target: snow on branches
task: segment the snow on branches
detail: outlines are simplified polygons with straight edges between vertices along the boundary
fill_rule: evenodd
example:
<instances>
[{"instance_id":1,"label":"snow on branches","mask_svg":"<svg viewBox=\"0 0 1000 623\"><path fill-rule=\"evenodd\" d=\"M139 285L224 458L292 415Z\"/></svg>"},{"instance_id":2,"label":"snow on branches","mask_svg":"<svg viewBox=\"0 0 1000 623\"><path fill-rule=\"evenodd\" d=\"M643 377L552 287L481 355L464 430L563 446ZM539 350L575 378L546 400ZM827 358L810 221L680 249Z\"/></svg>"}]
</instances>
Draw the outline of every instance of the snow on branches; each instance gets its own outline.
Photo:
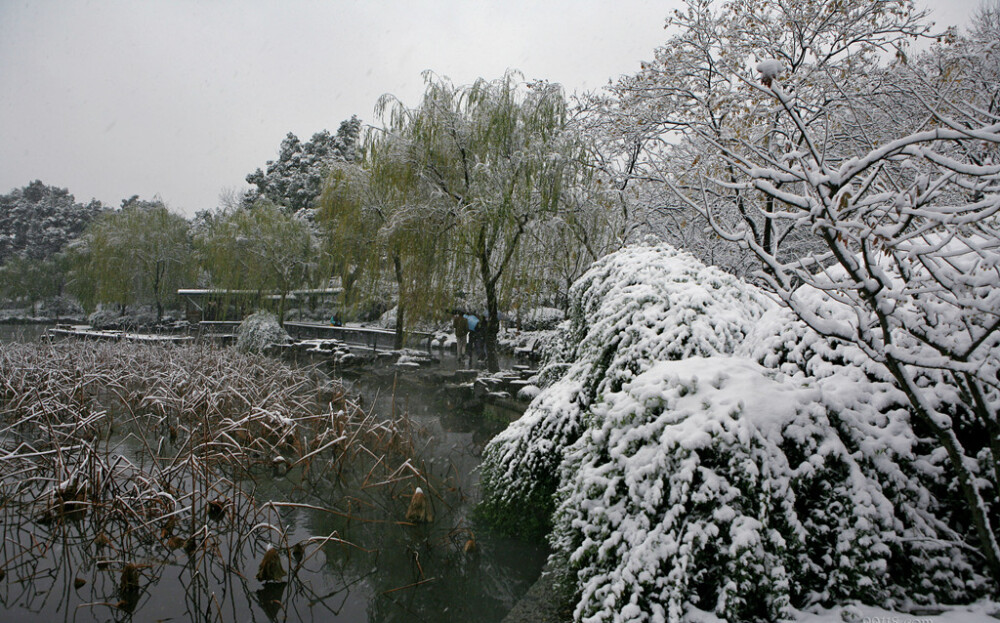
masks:
<instances>
[{"instance_id":1,"label":"snow on branches","mask_svg":"<svg viewBox=\"0 0 1000 623\"><path fill-rule=\"evenodd\" d=\"M965 600L987 589L980 560L964 541L969 519L955 491L953 468L912 414L905 392L853 342L822 337L753 287L667 247L630 247L601 261L573 288L572 319L564 326L563 375L540 393L524 417L495 439L487 449L484 474L485 510L496 519L531 522L524 509L554 509L551 539L555 560L569 569L575 581L575 619L588 622L679 621L692 606L734 621L767 621L790 617L795 608L854 600L882 604ZM846 310L824 292L803 292L828 319L843 318Z\"/></svg>"},{"instance_id":2,"label":"snow on branches","mask_svg":"<svg viewBox=\"0 0 1000 623\"><path fill-rule=\"evenodd\" d=\"M619 391L623 385L658 361L733 352L751 331L755 322L772 304L766 297L721 270L703 265L688 254L667 247L633 246L599 260L570 290L571 307L560 346L549 355L540 376L551 383L519 420L495 438L486 449L483 480L486 512L513 532L540 533L547 529L563 449L578 439L584 428L587 409L605 393Z\"/></svg>"},{"instance_id":3,"label":"snow on branches","mask_svg":"<svg viewBox=\"0 0 1000 623\"><path fill-rule=\"evenodd\" d=\"M773 59L760 61L756 66L756 70L761 74L761 80L764 86L770 86L773 80L781 74L784 68L781 62Z\"/></svg>"}]
</instances>

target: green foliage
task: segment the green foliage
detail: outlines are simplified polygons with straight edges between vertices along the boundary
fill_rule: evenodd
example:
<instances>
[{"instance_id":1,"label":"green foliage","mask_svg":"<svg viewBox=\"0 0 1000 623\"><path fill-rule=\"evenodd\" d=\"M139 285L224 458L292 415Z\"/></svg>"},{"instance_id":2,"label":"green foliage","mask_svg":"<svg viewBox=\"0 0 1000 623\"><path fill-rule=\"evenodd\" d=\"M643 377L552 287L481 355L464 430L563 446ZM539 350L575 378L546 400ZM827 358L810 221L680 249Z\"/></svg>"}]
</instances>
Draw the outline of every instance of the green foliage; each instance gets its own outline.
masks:
<instances>
[{"instance_id":1,"label":"green foliage","mask_svg":"<svg viewBox=\"0 0 1000 623\"><path fill-rule=\"evenodd\" d=\"M499 533L530 541L543 541L552 530L552 516L555 507L552 493L558 488L557 472L553 471L532 474L533 482L537 485L521 499L522 505L515 506L502 502L497 491L490 489L490 480L484 480L483 499L476 507L474 513L476 519L485 523Z\"/></svg>"},{"instance_id":2,"label":"green foliage","mask_svg":"<svg viewBox=\"0 0 1000 623\"><path fill-rule=\"evenodd\" d=\"M189 223L185 218L172 212L160 201L143 201L134 197L123 202L122 210L104 214L92 223L78 244L71 250L75 266L72 288L85 307L92 308L98 303L115 303L124 306L135 304L155 305L158 320L162 317L165 306L176 302L176 290L192 281L195 267L189 233Z\"/></svg>"},{"instance_id":3,"label":"green foliage","mask_svg":"<svg viewBox=\"0 0 1000 623\"><path fill-rule=\"evenodd\" d=\"M360 297L356 286L361 278L378 274L380 255L374 246L378 231L379 222L368 208L368 172L360 164L348 163L334 166L326 183L320 202L316 220L322 232L322 238L319 246L322 272L339 276L344 289L344 302L353 309Z\"/></svg>"},{"instance_id":4,"label":"green foliage","mask_svg":"<svg viewBox=\"0 0 1000 623\"><path fill-rule=\"evenodd\" d=\"M445 241L434 233L445 231L447 224L444 215L436 209L397 141L386 135L375 134L367 143L363 159L359 164L346 163L335 167L328 181L317 220L324 229L327 255L348 290L349 303L353 304L358 293L356 286L360 279L371 299L385 286L387 274L397 294L396 330L397 348L401 346L407 322L441 318L450 301L447 263L449 259Z\"/></svg>"},{"instance_id":5,"label":"green foliage","mask_svg":"<svg viewBox=\"0 0 1000 623\"><path fill-rule=\"evenodd\" d=\"M15 303L22 303L31 307L34 315L38 303L61 296L66 277L66 270L64 258L58 255L47 259L31 259L22 255L15 255L8 258L6 262L0 266L0 298Z\"/></svg>"},{"instance_id":6,"label":"green foliage","mask_svg":"<svg viewBox=\"0 0 1000 623\"><path fill-rule=\"evenodd\" d=\"M286 213L278 206L262 199L252 206L201 214L196 224L195 243L202 266L214 287L232 290L250 290L268 294L275 293L280 296L279 319L283 317L286 297L294 289L306 283L311 271L313 258L311 233L308 223Z\"/></svg>"},{"instance_id":7,"label":"green foliage","mask_svg":"<svg viewBox=\"0 0 1000 623\"><path fill-rule=\"evenodd\" d=\"M511 71L500 79L459 87L430 73L425 74L426 88L421 104L412 109L387 96L378 103L387 125L382 132L371 134L366 145L365 171L368 199L354 206L369 204L386 249L406 247L408 252L397 255L404 290L407 273L420 276L427 292L428 275L447 275L439 282L482 292L486 309L485 335L489 368L496 369L496 339L499 310L537 292L532 274L542 272L536 258L551 258L557 254L526 253L525 241L545 233L543 223L571 222L571 215L599 194L586 164L587 154L582 138L570 130L567 103L559 86L542 82L524 84L520 75ZM412 248L417 240L424 240L422 249ZM541 241L532 251L543 249Z\"/></svg>"}]
</instances>

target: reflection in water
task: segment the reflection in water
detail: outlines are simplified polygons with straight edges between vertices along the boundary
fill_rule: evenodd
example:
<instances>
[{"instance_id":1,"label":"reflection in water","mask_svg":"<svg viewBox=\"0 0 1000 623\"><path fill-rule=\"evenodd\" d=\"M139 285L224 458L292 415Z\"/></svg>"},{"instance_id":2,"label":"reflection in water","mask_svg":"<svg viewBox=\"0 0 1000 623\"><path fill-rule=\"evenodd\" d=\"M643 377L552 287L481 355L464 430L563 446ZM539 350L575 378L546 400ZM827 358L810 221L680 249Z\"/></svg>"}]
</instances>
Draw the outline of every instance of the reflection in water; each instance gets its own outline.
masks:
<instances>
[{"instance_id":1,"label":"reflection in water","mask_svg":"<svg viewBox=\"0 0 1000 623\"><path fill-rule=\"evenodd\" d=\"M0 344L9 343L16 343L33 342L43 337L47 329L53 325L39 324L0 324Z\"/></svg>"},{"instance_id":2,"label":"reflection in water","mask_svg":"<svg viewBox=\"0 0 1000 623\"><path fill-rule=\"evenodd\" d=\"M285 469L274 471L270 465L229 473L232 490L206 492L197 518L183 519L198 530L177 524L168 532L148 529L149 519L122 505L84 511L72 480L60 491L56 517L4 515L0 595L5 621L64 621L158 619L213 621L474 621L484 623L499 621L537 576L545 557L541 547L498 537L470 519L478 494L478 467L483 446L500 428L477 413L453 408L437 386L377 384L369 380L353 386L373 414L408 413L410 438L385 429L384 444L367 443L365 461L288 461ZM170 472L150 470L173 445L140 424L118 421L94 439L109 449L106 469L134 468L134 478ZM269 542L287 574L281 581L261 582L254 578ZM406 520L407 509L418 486L424 491L434 520L426 524ZM255 525L236 525L251 497L267 511ZM183 490L199 472L180 469L172 485ZM112 520L128 527L107 539L98 528ZM177 449L197 438L197 426L176 440ZM16 487L4 491L5 500L17 494ZM15 438L2 437L6 451ZM135 494L125 487L122 496Z\"/></svg>"},{"instance_id":3,"label":"reflection in water","mask_svg":"<svg viewBox=\"0 0 1000 623\"><path fill-rule=\"evenodd\" d=\"M306 512L294 518L302 523L297 534L337 534L350 543L363 544L364 548L329 542L322 550L326 574L338 576L354 595L345 599L348 604L366 600L368 622L413 621L474 621L485 623L500 620L534 581L544 561L544 551L540 546L502 537L474 523L470 516L478 497L478 467L485 444L502 426L475 413L452 409L438 387L415 384L396 384L394 397L392 380L380 385L359 383L354 386L374 412L407 412L414 427L417 441L416 469L423 477L418 483L411 479L377 489L378 495L347 497L339 486L317 487L302 499L318 507L349 509L346 513ZM405 520L415 487L424 487L434 520L425 524Z\"/></svg>"},{"instance_id":4,"label":"reflection in water","mask_svg":"<svg viewBox=\"0 0 1000 623\"><path fill-rule=\"evenodd\" d=\"M270 621L277 621L280 613L283 609L283 595L288 582L268 582L263 585L263 587L255 592L255 597L257 602Z\"/></svg>"}]
</instances>

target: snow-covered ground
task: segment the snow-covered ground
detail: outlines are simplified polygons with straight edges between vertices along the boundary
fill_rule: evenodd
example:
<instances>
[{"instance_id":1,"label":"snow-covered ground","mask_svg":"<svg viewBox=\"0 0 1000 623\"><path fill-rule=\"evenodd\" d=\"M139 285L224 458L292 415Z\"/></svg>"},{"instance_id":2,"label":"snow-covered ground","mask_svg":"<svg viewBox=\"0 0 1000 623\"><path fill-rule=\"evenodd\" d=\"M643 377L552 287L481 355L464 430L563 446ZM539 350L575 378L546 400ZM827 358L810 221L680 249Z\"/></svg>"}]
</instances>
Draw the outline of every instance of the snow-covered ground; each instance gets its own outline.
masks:
<instances>
[{"instance_id":1,"label":"snow-covered ground","mask_svg":"<svg viewBox=\"0 0 1000 623\"><path fill-rule=\"evenodd\" d=\"M825 609L812 613L799 613L795 620L801 623L996 623L1000 618L1000 604L992 601L981 601L970 605L946 607L940 614L914 614L861 605ZM714 618L705 618L700 620L692 618L692 622L707 623L719 620Z\"/></svg>"},{"instance_id":2,"label":"snow-covered ground","mask_svg":"<svg viewBox=\"0 0 1000 623\"><path fill-rule=\"evenodd\" d=\"M936 614L912 613L862 605L851 605L817 610L813 612L797 612L794 618L795 623L996 623L1000 618L1000 603L986 600L965 606L940 607L941 612ZM711 613L693 609L686 614L685 623L729 623Z\"/></svg>"}]
</instances>

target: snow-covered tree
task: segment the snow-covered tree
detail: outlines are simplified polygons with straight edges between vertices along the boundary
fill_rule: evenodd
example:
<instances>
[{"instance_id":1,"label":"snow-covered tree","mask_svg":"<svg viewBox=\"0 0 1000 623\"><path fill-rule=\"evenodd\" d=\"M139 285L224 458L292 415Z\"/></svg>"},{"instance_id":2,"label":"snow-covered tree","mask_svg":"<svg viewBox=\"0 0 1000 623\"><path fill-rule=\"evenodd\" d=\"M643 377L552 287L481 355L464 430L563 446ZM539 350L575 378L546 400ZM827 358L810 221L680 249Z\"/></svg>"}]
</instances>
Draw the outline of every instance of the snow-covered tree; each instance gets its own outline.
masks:
<instances>
[{"instance_id":1,"label":"snow-covered tree","mask_svg":"<svg viewBox=\"0 0 1000 623\"><path fill-rule=\"evenodd\" d=\"M795 608L855 600L882 605L966 601L1000 587L997 540L1000 517L1000 415L1000 147L995 75L998 49L987 9L967 38L947 32L927 55L908 55L904 40L929 33L910 2L774 2L746 0L719 5L695 0L673 22L680 30L639 75L621 81L610 112L642 157L622 160L633 180L663 184L686 214L698 213L714 234L752 253L763 268L757 277L780 305L745 309L752 328L736 348L675 361L650 361L598 334L611 312L592 316L582 337L567 329L561 364L542 373L548 384L524 416L486 449L484 468L485 514L521 529L539 521L525 509L554 509L551 542L575 589L577 621L677 621L693 609L710 610L729 621L769 621L790 617ZM715 301L720 293L701 284L621 326L654 324L687 297ZM588 385L588 369L627 369L620 385ZM664 281L638 254L617 272ZM616 289L584 287L573 295L582 300ZM631 308L629 296L618 293L605 309ZM648 336L647 352L670 341L665 334ZM608 351L580 349L591 337Z\"/></svg>"},{"instance_id":2,"label":"snow-covered tree","mask_svg":"<svg viewBox=\"0 0 1000 623\"><path fill-rule=\"evenodd\" d=\"M663 182L702 196L700 201L711 206L713 219L746 228L760 246L790 257L810 252L812 241L786 221L762 217L775 209L773 198L736 187L699 185L698 180L706 175L731 182L736 174L722 155L729 150L738 154L746 143L767 150L790 129L757 94L758 64L766 62L772 76L780 77L805 111L803 122L830 136L829 149L842 151L863 138L865 132L879 132L878 120L857 129L844 121L857 103L852 94L879 88L881 57L905 47L910 38L927 36L928 28L911 0L825 2L820 0L744 0L719 4L705 0L690 0L668 20L667 26L676 32L635 75L623 77L610 89L610 96L590 102L605 133L616 138L605 163L643 195L635 200L630 213L642 228L665 230L671 242L684 244L706 261L714 261L742 273L743 258L708 228L704 216L666 192ZM846 92L843 76L852 76L858 81Z\"/></svg>"},{"instance_id":3,"label":"snow-covered tree","mask_svg":"<svg viewBox=\"0 0 1000 623\"><path fill-rule=\"evenodd\" d=\"M990 590L980 557L965 539L966 503L955 492L954 471L944 453L913 420L908 398L856 344L819 335L757 288L668 247L629 247L600 261L573 287L572 315L563 330L562 344L541 374L548 382L523 417L489 443L484 456L484 515L520 532L552 524L553 561L566 569L575 600L573 620L598 622L681 621L696 610L707 610L728 621L772 621L792 618L795 609L857 601L883 605L963 601ZM852 314L820 290L804 291L829 319L848 319Z\"/></svg>"},{"instance_id":4,"label":"snow-covered tree","mask_svg":"<svg viewBox=\"0 0 1000 623\"><path fill-rule=\"evenodd\" d=\"M89 223L103 210L102 204L94 199L87 204L77 203L69 190L46 185L37 179L23 188L13 189L10 193L0 196L0 265L14 254L21 254L30 259L39 260L49 259L65 247L68 242L80 236Z\"/></svg>"},{"instance_id":5,"label":"snow-covered tree","mask_svg":"<svg viewBox=\"0 0 1000 623\"><path fill-rule=\"evenodd\" d=\"M1000 451L1000 385L997 380L1000 369L1000 227L1000 163L991 158L977 165L962 156L982 143L1000 145L1000 125L995 117L970 126L967 121L941 117L932 129L903 137L852 160L830 162L822 152L820 137L804 131L806 148L775 158L763 152L733 160L744 188L768 194L776 203L775 217L810 227L825 244L823 251L789 261L765 250L740 231L719 229L748 245L768 266L768 281L786 304L815 331L829 338L853 342L906 393L915 416L950 457L975 525L969 541L981 550L1000 583L1000 548L997 543L997 493L1000 471L994 471ZM831 318L801 291L806 286L826 292L831 302L849 311L844 317ZM769 88L793 120L801 114L776 80Z\"/></svg>"},{"instance_id":6,"label":"snow-covered tree","mask_svg":"<svg viewBox=\"0 0 1000 623\"><path fill-rule=\"evenodd\" d=\"M348 120L343 121L334 135L326 130L315 133L310 140L304 143L291 131L281 143L277 160L267 162L265 170L258 169L247 176L246 181L256 188L248 194L245 203L249 205L264 197L292 214L312 210L321 194L324 183L332 165L337 162L353 162L358 156L361 122L355 115Z\"/></svg>"},{"instance_id":7,"label":"snow-covered tree","mask_svg":"<svg viewBox=\"0 0 1000 623\"><path fill-rule=\"evenodd\" d=\"M724 166L684 185L673 185L680 197L711 220L719 234L750 249L766 267L761 276L789 309L815 332L832 341L852 344L868 361L873 377L893 384L905 397L916 430L930 438L945 457L967 509L969 524L955 526L964 545L979 552L996 585L1000 585L1000 510L997 503L1000 480L1000 358L1000 119L996 112L995 90L969 91L963 86L963 71L996 68L998 51L995 40L985 45L968 42L979 58L962 57L961 48L936 49L941 75L926 73L934 63L925 60L914 75L903 65L880 78L915 87L905 105L920 112L918 127L900 136L864 135L870 99L857 87L867 79L850 70L832 74L841 94L841 106L821 106L800 96L801 84L813 71L813 64L789 66L786 57L757 64L757 81L734 72L729 79L751 88L757 108L767 113L742 135L722 138L699 135L719 156ZM809 244L792 256L758 236L761 222L799 232ZM751 216L741 222L720 220L710 198L727 194L760 198L741 205Z\"/></svg>"},{"instance_id":8,"label":"snow-covered tree","mask_svg":"<svg viewBox=\"0 0 1000 623\"><path fill-rule=\"evenodd\" d=\"M702 265L690 256L667 247L630 247L597 261L571 289L569 316L559 347L553 349L541 373L551 384L531 405L523 416L493 440L484 455L483 483L486 513L510 531L532 534L544 533L550 519L563 451L581 437L591 406L659 361L733 352L744 340L771 303L765 296L720 270Z\"/></svg>"}]
</instances>

